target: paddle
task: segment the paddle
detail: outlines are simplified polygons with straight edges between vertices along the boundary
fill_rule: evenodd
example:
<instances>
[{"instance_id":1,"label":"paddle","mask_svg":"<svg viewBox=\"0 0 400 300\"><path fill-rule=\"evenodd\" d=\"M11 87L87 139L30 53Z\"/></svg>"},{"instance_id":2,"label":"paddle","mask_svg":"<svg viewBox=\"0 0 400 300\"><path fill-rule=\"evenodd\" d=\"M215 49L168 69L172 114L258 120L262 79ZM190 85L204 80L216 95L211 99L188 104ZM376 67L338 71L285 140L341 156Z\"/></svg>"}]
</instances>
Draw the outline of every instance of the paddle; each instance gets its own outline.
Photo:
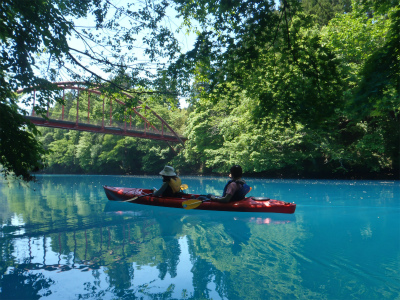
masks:
<instances>
[{"instance_id":1,"label":"paddle","mask_svg":"<svg viewBox=\"0 0 400 300\"><path fill-rule=\"evenodd\" d=\"M202 203L206 201L210 201L211 199L200 200L198 199L192 199L182 202L182 204L183 208L188 210L190 209L194 209L201 205ZM249 189L249 193L252 189L252 188L251 186Z\"/></svg>"},{"instance_id":2,"label":"paddle","mask_svg":"<svg viewBox=\"0 0 400 300\"><path fill-rule=\"evenodd\" d=\"M147 194L139 196L134 197L130 199L124 200L121 202L128 202L136 200L139 198L152 195L154 193L149 193L151 194ZM188 188L188 185L187 184L183 184L180 186L181 190L184 190Z\"/></svg>"},{"instance_id":3,"label":"paddle","mask_svg":"<svg viewBox=\"0 0 400 300\"><path fill-rule=\"evenodd\" d=\"M121 202L127 202L137 200L139 198L152 195L152 193L148 194L147 194L139 196L134 197L130 199L124 200Z\"/></svg>"},{"instance_id":4,"label":"paddle","mask_svg":"<svg viewBox=\"0 0 400 300\"><path fill-rule=\"evenodd\" d=\"M190 209L194 209L201 205L202 203L206 201L210 201L211 199L202 200L196 199L192 199L182 202L182 204L183 208L188 210Z\"/></svg>"}]
</instances>

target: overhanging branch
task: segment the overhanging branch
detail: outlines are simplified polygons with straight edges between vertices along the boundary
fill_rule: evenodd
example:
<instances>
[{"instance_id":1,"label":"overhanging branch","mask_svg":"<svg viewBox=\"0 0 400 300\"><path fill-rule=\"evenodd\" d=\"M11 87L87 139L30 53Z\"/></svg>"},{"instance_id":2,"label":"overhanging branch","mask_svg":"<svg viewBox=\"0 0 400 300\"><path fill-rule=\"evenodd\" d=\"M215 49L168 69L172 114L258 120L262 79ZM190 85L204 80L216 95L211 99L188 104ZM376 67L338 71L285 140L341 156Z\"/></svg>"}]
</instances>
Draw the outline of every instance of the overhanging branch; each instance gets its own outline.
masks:
<instances>
[{"instance_id":1,"label":"overhanging branch","mask_svg":"<svg viewBox=\"0 0 400 300\"><path fill-rule=\"evenodd\" d=\"M167 94L177 96L178 94L174 92L164 91L165 92L157 91L134 91L128 90L119 85L112 81L104 78L89 69L80 63L78 61L70 52L67 53L71 60L80 67L92 75L101 80L108 83L121 91L125 92L129 94L139 94L137 95L144 94Z\"/></svg>"}]
</instances>

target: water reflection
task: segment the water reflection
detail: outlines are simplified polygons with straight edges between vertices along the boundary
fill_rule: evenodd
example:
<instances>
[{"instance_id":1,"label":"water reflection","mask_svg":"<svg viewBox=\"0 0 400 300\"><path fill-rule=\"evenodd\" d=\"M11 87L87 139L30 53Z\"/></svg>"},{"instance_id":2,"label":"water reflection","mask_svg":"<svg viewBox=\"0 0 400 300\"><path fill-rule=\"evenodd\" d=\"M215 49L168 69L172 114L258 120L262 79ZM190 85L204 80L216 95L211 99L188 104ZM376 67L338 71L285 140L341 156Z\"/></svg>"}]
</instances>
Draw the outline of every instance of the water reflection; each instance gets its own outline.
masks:
<instances>
[{"instance_id":1,"label":"water reflection","mask_svg":"<svg viewBox=\"0 0 400 300\"><path fill-rule=\"evenodd\" d=\"M308 223L301 212L293 215L195 211L189 211L106 201L102 187L105 181L110 185L151 187L159 179L150 177L64 176L43 176L38 184L26 187L11 183L0 185L0 207L5 208L1 213L0 248L0 291L1 299L73 299L77 298L96 299L274 299L324 299L343 298L348 292L378 296L383 289L388 300L397 292L395 279L380 290L376 290L361 282L353 275L346 275L347 282L339 282L342 275L336 274L339 279L333 287L335 291L320 287L329 284L310 275L310 269L321 273L320 265L327 263L310 256L309 251L317 245L313 239L320 232L307 229ZM371 221L369 226L362 226L363 238L376 238L371 232L376 228ZM274 193L285 194L287 188L279 190L275 187ZM216 178L216 191L224 181ZM209 186L210 179L203 179L203 185ZM197 183L191 182L192 193L199 192L193 190ZM397 264L389 264L386 268L393 268ZM353 268L349 273L356 272L358 268ZM346 288L339 291L339 285Z\"/></svg>"}]
</instances>

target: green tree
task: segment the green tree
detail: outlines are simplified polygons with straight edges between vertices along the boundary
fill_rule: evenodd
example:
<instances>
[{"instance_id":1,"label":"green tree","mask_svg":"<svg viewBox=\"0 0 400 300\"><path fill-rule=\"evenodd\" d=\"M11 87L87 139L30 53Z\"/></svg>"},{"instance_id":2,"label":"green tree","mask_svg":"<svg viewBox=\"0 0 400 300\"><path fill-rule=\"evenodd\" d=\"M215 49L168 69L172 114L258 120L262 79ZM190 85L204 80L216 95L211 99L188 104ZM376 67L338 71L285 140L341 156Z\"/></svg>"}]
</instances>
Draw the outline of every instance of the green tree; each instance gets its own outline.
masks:
<instances>
[{"instance_id":1,"label":"green tree","mask_svg":"<svg viewBox=\"0 0 400 300\"><path fill-rule=\"evenodd\" d=\"M349 13L352 9L351 0L302 0L301 2L303 9L306 14L314 15L317 21L320 26L324 26L328 24L330 20L334 19L337 14L343 15L343 13Z\"/></svg>"},{"instance_id":2,"label":"green tree","mask_svg":"<svg viewBox=\"0 0 400 300\"><path fill-rule=\"evenodd\" d=\"M356 1L352 1L352 13L336 16L323 31L323 40L340 60L340 72L346 83L345 95L347 99L345 113L345 118L342 119L340 143L344 145L346 160L353 166L359 162L357 166L360 172L386 172L396 174L399 167L399 143L400 137L396 128L400 126L399 115L400 92L399 79L399 60L398 56L399 48L398 38L399 26L399 6L390 1L374 2L367 2L361 5Z\"/></svg>"},{"instance_id":3,"label":"green tree","mask_svg":"<svg viewBox=\"0 0 400 300\"><path fill-rule=\"evenodd\" d=\"M44 148L53 151L45 156L48 163L44 171L58 173L62 172L73 173L129 174L157 174L161 165L166 164L175 155L170 147L177 147L173 145L169 145L162 141L147 140L138 138L89 133L89 132L80 133L72 131L47 128L41 128L43 135L39 140L43 143ZM142 96L141 100L151 105L154 109L145 109L141 112L151 124L157 125L161 121L151 112L156 110L158 115L166 121L179 133L183 132L187 115L186 110L179 109L172 105L166 105L164 97L154 96ZM91 124L101 124L103 116L102 105L102 98L91 94L90 117ZM75 120L76 116L77 93L69 92L65 94L64 119ZM87 93L80 91L79 96L79 115L86 119L88 112ZM120 112L117 106L113 104L113 124L122 121L125 115L124 111ZM61 104L57 104L49 110L50 117L56 116L60 119L62 109ZM143 130L143 119L134 116L130 119L133 127L139 127L139 130ZM164 134L170 134L169 129L164 126Z\"/></svg>"},{"instance_id":4,"label":"green tree","mask_svg":"<svg viewBox=\"0 0 400 300\"><path fill-rule=\"evenodd\" d=\"M75 173L79 171L80 167L78 162L76 158L76 141L78 140L80 133L75 131L72 131L65 134L62 139L58 139L50 143L48 147L51 152L46 157L48 169L50 171L58 170L58 172L63 173Z\"/></svg>"},{"instance_id":5,"label":"green tree","mask_svg":"<svg viewBox=\"0 0 400 300\"><path fill-rule=\"evenodd\" d=\"M276 5L270 1L248 1L212 2L204 0L192 2L180 1L143 4L142 10L117 9L108 0L86 1L75 10L66 7L66 16L83 16L94 13L99 29L116 29L115 38L128 47L138 32L150 32L144 38L150 59L169 54L171 63L168 69L158 68L154 76L142 65L134 69L127 68L131 58L120 48L113 48L113 54L107 62L92 49L81 51L72 47L58 55L55 51L50 58L63 58L85 69L90 66L74 61L74 54L93 59L111 72L110 86L136 92L136 97L127 104L132 106L139 100L159 111L161 116L189 137L185 149L173 160L175 165L194 172L222 172L229 164L240 162L248 166L248 172L322 172L326 174L341 171L394 172L399 164L399 136L394 133L399 124L399 65L398 50L399 7L397 2L391 0L369 1L326 0L316 1L285 0ZM122 172L131 173L138 169L144 172L156 170L157 162L171 161L172 155L162 143L111 137L94 138L88 135L80 135L76 142L65 138L73 147L69 156L76 164L75 172ZM174 58L177 48L169 30L159 24L168 5L174 3L184 22L183 26L199 36L190 51ZM178 104L178 96L173 93L159 94L159 90L178 91L187 96L192 106L185 113L174 109ZM67 35L73 32L93 42L98 42L102 38L87 28L80 31L68 22ZM76 113L76 97L72 94L65 99L66 115L72 119ZM47 132L40 140L47 149L58 149L55 135ZM102 118L102 105L98 101L89 112L93 120ZM33 53L41 53L40 59L49 57L52 52L40 44ZM126 113L113 107L113 115L122 120ZM124 22L117 24L119 18L128 17L132 26L128 27ZM145 117L156 123L156 118L149 113ZM53 110L59 114L61 107L58 103ZM133 124L140 126L142 121L138 118ZM85 111L84 103L80 102L80 110ZM7 40L13 42L12 35L8 33ZM58 10L63 12L64 6L59 4ZM44 106L44 102L39 99L39 106ZM54 66L50 59L49 70ZM191 111L187 124L184 123ZM156 11L153 15L150 6Z\"/></svg>"},{"instance_id":6,"label":"green tree","mask_svg":"<svg viewBox=\"0 0 400 300\"><path fill-rule=\"evenodd\" d=\"M322 23L328 26L321 28L315 18L315 14L302 8L294 1L283 1L277 10L259 2L243 7L247 2L235 1L223 6L207 6L205 1L181 7L183 14L199 21L202 27L194 50L176 62L193 74L194 82L191 101L196 105L196 115L190 116L187 133L189 137L185 158L200 165L214 166L214 170L220 170L230 162L240 162L239 153L248 158L259 149L263 149L258 157L259 162L263 162L263 157L272 158L274 151L269 148L252 148L253 143L252 136L259 136L246 126L239 127L232 121L237 121L239 114L247 115L247 122L260 129L260 139L269 140L270 132L274 128L280 137L296 136L294 144L287 151L277 152L281 155L275 162L275 166L285 167L286 162L292 168L307 169L328 174L337 171L365 173L385 171L396 173L399 158L397 129L398 125L398 42L397 3L390 1L365 2L353 1L350 9L347 1L338 6L338 12L345 11L350 13L332 15ZM234 110L224 115L225 109L217 104L226 104L225 97L239 98L232 95L231 83L242 93L238 102L249 110ZM245 140L251 142L244 144L240 137L243 132L252 132ZM225 135L231 130L226 128L241 128L232 135ZM270 167L260 163L257 167L268 171ZM257 13L245 14L256 6ZM234 16L230 22L225 22L229 15ZM248 159L243 161L252 167L252 162ZM336 2L331 1L332 12ZM320 1L313 4L329 3Z\"/></svg>"},{"instance_id":7,"label":"green tree","mask_svg":"<svg viewBox=\"0 0 400 300\"><path fill-rule=\"evenodd\" d=\"M178 49L178 45L171 31L162 22L166 15L167 1L153 1L120 7L108 0L86 0L82 1L66 0L49 1L37 0L23 0L19 1L5 0L0 3L0 48L2 59L0 65L0 97L2 121L14 129L14 139L9 139L9 132L3 132L0 147L0 155L3 174L8 175L13 172L17 176L21 176L26 180L30 179L29 172L42 166L37 162L42 150L40 144L33 139L37 131L26 134L23 120L17 114L27 115L26 109L16 106L17 101L13 93L22 88L27 92L37 90L35 109L37 114L43 114L48 101L61 101L55 87L51 82L57 80L63 80L66 74L73 80L91 82L104 88L109 88L111 92L123 90L129 92L131 88L151 83L146 69L148 61L144 63L135 63L139 56L148 56L150 61L155 61L159 58L166 57L172 58ZM18 159L7 150L11 147L24 154ZM131 75L122 82L116 75L127 72ZM29 155L20 145L32 145L29 151L36 155ZM93 26L80 26L79 19L91 22ZM142 51L131 51L140 39ZM31 102L31 97L21 99L25 105ZM116 78L112 81L105 77L102 72L109 74L109 78ZM3 123L0 130L5 131ZM32 129L34 125L27 125ZM83 47L76 46L81 43ZM130 79L128 85L126 79Z\"/></svg>"},{"instance_id":8,"label":"green tree","mask_svg":"<svg viewBox=\"0 0 400 300\"><path fill-rule=\"evenodd\" d=\"M343 14L339 14L333 19L322 30L322 41L336 56L340 61L341 75L347 84L349 91L358 85L360 71L366 61L376 50L381 48L385 42L386 36L389 30L390 21L386 14L377 14L372 18L368 16L362 8L353 1L353 9L351 13Z\"/></svg>"},{"instance_id":9,"label":"green tree","mask_svg":"<svg viewBox=\"0 0 400 300\"><path fill-rule=\"evenodd\" d=\"M15 103L10 103L6 104L0 102L0 165L1 171L6 177L10 175L21 176L24 180L28 181L33 178L29 171L36 171L43 167L42 159L42 155L46 153L45 151L35 137L39 134L36 128L30 123L26 124L25 120L22 115L19 114L19 109Z\"/></svg>"},{"instance_id":10,"label":"green tree","mask_svg":"<svg viewBox=\"0 0 400 300\"><path fill-rule=\"evenodd\" d=\"M278 10L270 3L259 1L249 3L245 1L234 1L224 5L209 5L204 1L185 6L184 4L178 8L187 19L196 19L202 26L197 42L193 50L176 62L192 72L195 84L193 94L194 98L206 93L218 92L225 93L224 84L233 82L251 97L258 100L258 118L274 115L289 123L300 122L307 126L314 127L330 120L335 113L335 109L341 109L344 103L341 92L343 84L338 72L338 62L331 50L322 43L321 36L313 18L302 13L299 1L282 1Z\"/></svg>"}]
</instances>

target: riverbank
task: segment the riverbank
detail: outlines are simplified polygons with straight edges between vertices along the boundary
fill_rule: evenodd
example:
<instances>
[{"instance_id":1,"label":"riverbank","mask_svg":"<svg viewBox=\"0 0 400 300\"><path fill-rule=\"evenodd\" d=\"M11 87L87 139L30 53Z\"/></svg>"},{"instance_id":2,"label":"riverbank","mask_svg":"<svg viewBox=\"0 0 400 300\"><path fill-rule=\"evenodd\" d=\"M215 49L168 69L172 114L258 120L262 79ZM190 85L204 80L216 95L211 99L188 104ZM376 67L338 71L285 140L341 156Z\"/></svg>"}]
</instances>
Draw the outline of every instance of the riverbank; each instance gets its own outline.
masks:
<instances>
[{"instance_id":1,"label":"riverbank","mask_svg":"<svg viewBox=\"0 0 400 300\"><path fill-rule=\"evenodd\" d=\"M280 171L272 172L250 173L244 173L243 178L274 179L317 179L340 180L400 180L400 171L385 170L381 172L367 172L363 171L355 172L338 173L318 172L289 172L291 171L284 172ZM73 175L104 175L149 176L160 175L157 173L140 172L134 173L92 173L84 173L78 172L76 173L67 173ZM207 172L208 173L197 173L191 172L187 173L182 170L177 170L179 175L184 176L209 176L226 177L227 174ZM41 171L33 173L33 175L55 174L59 175L66 174L62 172L51 172Z\"/></svg>"}]
</instances>

